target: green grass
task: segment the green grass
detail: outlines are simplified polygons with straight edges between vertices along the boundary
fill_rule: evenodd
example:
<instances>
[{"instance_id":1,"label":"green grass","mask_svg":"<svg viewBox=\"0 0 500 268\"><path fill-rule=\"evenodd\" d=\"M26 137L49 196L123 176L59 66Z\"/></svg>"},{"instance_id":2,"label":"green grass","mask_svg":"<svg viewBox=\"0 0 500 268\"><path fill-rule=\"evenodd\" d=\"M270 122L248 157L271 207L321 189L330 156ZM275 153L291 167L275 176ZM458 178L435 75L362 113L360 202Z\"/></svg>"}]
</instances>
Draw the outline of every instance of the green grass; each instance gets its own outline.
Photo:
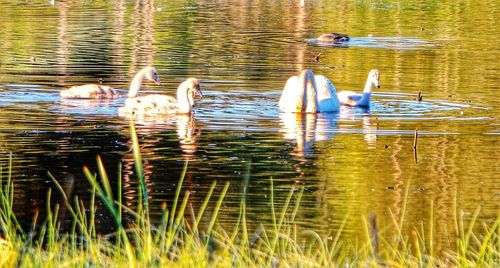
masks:
<instances>
[{"instance_id":1,"label":"green grass","mask_svg":"<svg viewBox=\"0 0 500 268\"><path fill-rule=\"evenodd\" d=\"M342 240L342 228L350 218L346 216L342 225L333 235L323 236L311 230L301 230L295 220L303 190L291 189L282 207L277 207L274 201L274 192L272 178L270 194L272 212L269 216L273 225L269 228L259 227L256 232L249 233L246 211L246 186L242 197L238 221L230 230L222 228L217 221L229 184L225 183L221 191L216 193L217 182L213 182L204 200L197 209L189 205L189 191L183 192L182 186L187 164L181 177L171 206L163 205L161 221L153 225L149 213L149 198L146 190L141 158L135 128L131 124L131 131L139 189L139 203L133 211L121 203L121 176L117 182L117 197L113 196L108 175L100 157L96 157L98 169L95 174L84 166L84 174L92 186L90 202L86 204L76 196L70 201L55 178L49 174L56 186L54 190L63 196L65 209L71 214L73 222L69 232L61 233L57 219L60 207L50 208L51 190L47 194L46 218L41 225L33 225L31 230L22 230L13 211L15 188L11 177L12 157L7 172L0 171L0 230L2 237L0 241L0 267L7 267L115 267L119 266L140 267L179 266L188 267L314 267L353 266L428 267L458 266L465 267L498 267L500 259L500 217L492 224L478 223L479 208L473 215L472 219L466 221L455 208L455 247L436 253L434 247L433 227L434 222L432 204L430 210L430 234L426 237L423 226L414 229L408 234L403 232L405 204L401 218L393 217L393 226L388 229L397 230L396 238L377 229L375 216L371 216L365 221L367 241L364 245L350 245ZM96 198L100 199L112 216L116 227L116 233L103 235L96 232ZM134 216L134 223L125 225L122 221L122 213ZM214 204L208 221L201 221L209 208L209 204ZM37 213L32 222L37 222Z\"/></svg>"}]
</instances>

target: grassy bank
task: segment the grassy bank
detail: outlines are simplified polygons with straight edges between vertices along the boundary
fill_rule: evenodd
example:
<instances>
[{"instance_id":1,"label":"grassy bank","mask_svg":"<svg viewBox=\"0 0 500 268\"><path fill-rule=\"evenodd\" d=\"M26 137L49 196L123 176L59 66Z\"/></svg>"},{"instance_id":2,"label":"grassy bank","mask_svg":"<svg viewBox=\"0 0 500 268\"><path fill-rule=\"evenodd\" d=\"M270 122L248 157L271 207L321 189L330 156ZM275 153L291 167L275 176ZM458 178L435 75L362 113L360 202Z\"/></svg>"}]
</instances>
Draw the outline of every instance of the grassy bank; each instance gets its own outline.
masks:
<instances>
[{"instance_id":1,"label":"grassy bank","mask_svg":"<svg viewBox=\"0 0 500 268\"><path fill-rule=\"evenodd\" d=\"M331 236L322 236L312 230L301 230L294 221L302 195L302 190L291 189L282 207L275 206L272 186L270 193L272 227L249 232L247 228L245 198L244 193L240 205L240 215L237 224L229 230L218 225L217 220L229 184L225 184L220 192L215 191L217 182L213 183L202 204L197 208L190 206L189 191L182 193L183 174L180 179L173 202L169 206L165 205L160 223L152 224L149 214L149 200L143 173L142 162L135 130L131 125L137 176L139 180L139 205L133 210L124 206L121 201L121 177L117 182L118 188L113 191L101 158L97 158L98 170L94 173L84 166L84 172L92 187L88 205L76 197L70 199L56 180L49 174L56 186L52 189L63 196L65 209L72 215L72 225L69 232L61 233L58 220L59 207L50 208L51 190L47 194L47 217L41 221L36 214L33 222L43 222L27 230L21 228L12 209L15 192L10 171L2 172L0 196L0 267L62 267L66 266L95 267L112 267L122 266L137 267L174 266L197 267L211 266L224 267L260 267L379 266L404 267L481 266L492 267L500 265L500 216L491 224L478 223L479 208L467 222L456 211L455 226L455 246L443 252L434 252L431 220L430 236L424 233L424 228L415 228L409 234L403 233L404 217L397 219L393 216L393 226L386 229L397 230L396 235L377 230L375 215L368 216L365 222L368 243L361 245L349 245L341 239L342 227ZM102 235L96 232L96 205L98 197L113 217L116 228L116 233ZM132 217L133 223L124 224L122 212ZM205 214L211 215L208 221Z\"/></svg>"}]
</instances>

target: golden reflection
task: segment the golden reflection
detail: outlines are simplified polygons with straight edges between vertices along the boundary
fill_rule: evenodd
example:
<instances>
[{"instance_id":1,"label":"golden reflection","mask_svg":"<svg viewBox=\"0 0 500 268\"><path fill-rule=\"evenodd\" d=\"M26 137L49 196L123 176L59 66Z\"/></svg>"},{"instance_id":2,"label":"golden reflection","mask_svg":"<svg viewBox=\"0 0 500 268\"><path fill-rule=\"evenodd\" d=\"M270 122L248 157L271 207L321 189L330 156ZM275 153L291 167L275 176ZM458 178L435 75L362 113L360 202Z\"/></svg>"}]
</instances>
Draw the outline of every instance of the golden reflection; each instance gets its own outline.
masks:
<instances>
[{"instance_id":1,"label":"golden reflection","mask_svg":"<svg viewBox=\"0 0 500 268\"><path fill-rule=\"evenodd\" d=\"M305 26L305 22L307 14L306 13L304 6L304 0L301 0L301 7L297 8L296 13L297 11L297 18L295 24L295 38L298 39L303 39L302 33L303 33ZM305 49L306 45L302 42L298 43L294 49L296 52L296 68L297 72L299 72L304 69L304 61Z\"/></svg>"}]
</instances>

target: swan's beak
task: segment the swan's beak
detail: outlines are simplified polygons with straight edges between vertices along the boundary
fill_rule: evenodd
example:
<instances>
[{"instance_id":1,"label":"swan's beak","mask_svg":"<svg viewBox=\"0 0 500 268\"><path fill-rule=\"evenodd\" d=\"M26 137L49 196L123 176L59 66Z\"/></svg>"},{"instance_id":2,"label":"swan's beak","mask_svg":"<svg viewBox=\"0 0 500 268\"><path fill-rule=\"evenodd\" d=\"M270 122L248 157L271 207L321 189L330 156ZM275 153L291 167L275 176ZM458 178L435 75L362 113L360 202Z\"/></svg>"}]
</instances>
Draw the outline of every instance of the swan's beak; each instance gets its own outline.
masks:
<instances>
[{"instance_id":1,"label":"swan's beak","mask_svg":"<svg viewBox=\"0 0 500 268\"><path fill-rule=\"evenodd\" d=\"M195 97L199 97L201 99L203 96L203 94L199 85L200 84L196 84L194 90L194 95Z\"/></svg>"},{"instance_id":2,"label":"swan's beak","mask_svg":"<svg viewBox=\"0 0 500 268\"><path fill-rule=\"evenodd\" d=\"M154 80L154 81L156 84L157 85L161 85L161 82L159 78L157 76Z\"/></svg>"},{"instance_id":3,"label":"swan's beak","mask_svg":"<svg viewBox=\"0 0 500 268\"><path fill-rule=\"evenodd\" d=\"M381 87L379 81L376 81L375 84L376 87L379 88Z\"/></svg>"},{"instance_id":4,"label":"swan's beak","mask_svg":"<svg viewBox=\"0 0 500 268\"><path fill-rule=\"evenodd\" d=\"M380 88L380 85L377 85L377 88Z\"/></svg>"},{"instance_id":5,"label":"swan's beak","mask_svg":"<svg viewBox=\"0 0 500 268\"><path fill-rule=\"evenodd\" d=\"M203 95L201 90L197 90L199 91L196 91L194 96L197 97L201 98L200 99L204 96Z\"/></svg>"}]
</instances>

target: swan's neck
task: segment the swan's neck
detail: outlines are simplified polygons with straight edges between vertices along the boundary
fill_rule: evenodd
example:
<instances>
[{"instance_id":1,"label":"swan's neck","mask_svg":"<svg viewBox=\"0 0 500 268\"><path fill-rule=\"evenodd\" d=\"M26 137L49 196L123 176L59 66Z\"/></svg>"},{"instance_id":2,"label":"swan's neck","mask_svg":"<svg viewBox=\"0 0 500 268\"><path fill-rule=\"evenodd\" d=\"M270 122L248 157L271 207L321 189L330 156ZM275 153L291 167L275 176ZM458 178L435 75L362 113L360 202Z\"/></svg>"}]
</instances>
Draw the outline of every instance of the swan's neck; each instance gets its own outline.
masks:
<instances>
[{"instance_id":1,"label":"swan's neck","mask_svg":"<svg viewBox=\"0 0 500 268\"><path fill-rule=\"evenodd\" d=\"M131 98L137 97L138 94L142 84L143 80L145 76L145 71L147 70L142 70L136 74L131 83L129 90L128 97Z\"/></svg>"},{"instance_id":2,"label":"swan's neck","mask_svg":"<svg viewBox=\"0 0 500 268\"><path fill-rule=\"evenodd\" d=\"M371 75L369 75L366 81L364 88L363 93L371 93L373 88L373 83Z\"/></svg>"},{"instance_id":3,"label":"swan's neck","mask_svg":"<svg viewBox=\"0 0 500 268\"><path fill-rule=\"evenodd\" d=\"M370 104L371 95L373 87L373 83L371 75L369 75L367 81L366 81L362 96L357 105L362 106L369 106Z\"/></svg>"},{"instance_id":4,"label":"swan's neck","mask_svg":"<svg viewBox=\"0 0 500 268\"><path fill-rule=\"evenodd\" d=\"M317 113L318 102L317 95L317 90L315 78L313 72L310 70L303 70L300 76L302 90L304 93L302 98L303 102L302 111L309 113Z\"/></svg>"},{"instance_id":5,"label":"swan's neck","mask_svg":"<svg viewBox=\"0 0 500 268\"><path fill-rule=\"evenodd\" d=\"M193 104L193 99L188 92L188 88L186 88L181 84L178 89L177 94L178 109L178 113L187 114L191 113Z\"/></svg>"}]
</instances>

